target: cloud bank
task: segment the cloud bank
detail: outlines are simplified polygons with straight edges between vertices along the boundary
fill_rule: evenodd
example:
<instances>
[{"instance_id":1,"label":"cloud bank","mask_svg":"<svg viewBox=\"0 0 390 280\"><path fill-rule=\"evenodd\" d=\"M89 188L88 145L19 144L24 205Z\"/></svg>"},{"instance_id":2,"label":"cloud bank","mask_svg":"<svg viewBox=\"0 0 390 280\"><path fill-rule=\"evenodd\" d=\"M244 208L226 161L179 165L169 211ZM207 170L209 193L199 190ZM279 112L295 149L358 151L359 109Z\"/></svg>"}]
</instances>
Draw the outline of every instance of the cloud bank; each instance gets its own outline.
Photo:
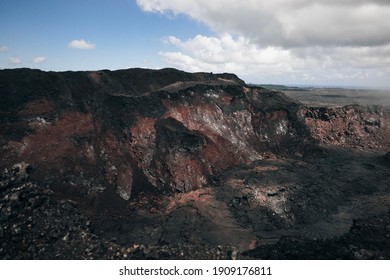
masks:
<instances>
[{"instance_id":1,"label":"cloud bank","mask_svg":"<svg viewBox=\"0 0 390 280\"><path fill-rule=\"evenodd\" d=\"M81 40L73 40L69 43L68 44L68 48L75 49L95 49L96 47L96 45L92 43L88 42L83 39L79 39Z\"/></svg>"},{"instance_id":2,"label":"cloud bank","mask_svg":"<svg viewBox=\"0 0 390 280\"><path fill-rule=\"evenodd\" d=\"M224 0L199 0L195 1L187 0L137 0L138 5L145 11L156 12L164 14L171 13L175 15L180 14L185 14L196 20L204 23L217 32L226 32L242 35L261 45L268 45L288 47L295 46L311 46L315 45L328 46L363 46L390 44L390 2L386 0L265 0L261 1L251 0L234 1Z\"/></svg>"},{"instance_id":3,"label":"cloud bank","mask_svg":"<svg viewBox=\"0 0 390 280\"><path fill-rule=\"evenodd\" d=\"M390 75L390 11L390 1L386 0L247 0L238 1L218 0L213 1L205 0L137 0L138 5L143 11L172 16L183 14L209 27L217 35L208 37L200 35L193 38L178 38L172 35L166 38L165 42L177 50L170 52L161 52L161 56L170 64L191 71L233 71L250 80L287 80L287 82L302 81L346 83L356 82L361 83L387 83L384 77Z\"/></svg>"}]
</instances>

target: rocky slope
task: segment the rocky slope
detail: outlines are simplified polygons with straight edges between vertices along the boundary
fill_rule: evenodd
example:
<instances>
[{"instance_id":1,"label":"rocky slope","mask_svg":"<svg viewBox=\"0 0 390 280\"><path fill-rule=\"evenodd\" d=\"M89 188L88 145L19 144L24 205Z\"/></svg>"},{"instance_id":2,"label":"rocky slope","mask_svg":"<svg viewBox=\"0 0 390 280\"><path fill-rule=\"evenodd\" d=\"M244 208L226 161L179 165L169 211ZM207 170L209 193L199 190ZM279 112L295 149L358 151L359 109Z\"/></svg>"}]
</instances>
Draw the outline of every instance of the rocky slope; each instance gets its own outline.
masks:
<instances>
[{"instance_id":1,"label":"rocky slope","mask_svg":"<svg viewBox=\"0 0 390 280\"><path fill-rule=\"evenodd\" d=\"M348 105L343 107L334 107L328 108L324 107L307 109L303 112L306 125L310 128L312 136L322 143L330 145L355 148L361 150L376 150L383 151L390 150L390 128L390 111L389 107L373 106L369 106L365 107L356 105Z\"/></svg>"},{"instance_id":2,"label":"rocky slope","mask_svg":"<svg viewBox=\"0 0 390 280\"><path fill-rule=\"evenodd\" d=\"M280 93L247 85L233 74L187 73L173 69L152 70L142 69L88 72L45 72L27 69L0 70L0 137L1 169L7 169L3 176L1 188L1 212L4 241L1 252L2 258L122 258L190 258L283 257L279 255L239 254L247 250L272 246L283 236L306 238L338 238L348 233L355 218L366 219L372 216L387 215L389 208L389 166L387 157L381 157L389 150L390 116L388 109L380 107L307 108ZM30 166L29 179L9 179L23 167ZM51 245L60 249L50 251ZM388 256L383 253L374 256Z\"/></svg>"},{"instance_id":3,"label":"rocky slope","mask_svg":"<svg viewBox=\"0 0 390 280\"><path fill-rule=\"evenodd\" d=\"M115 189L126 201L132 194L144 191L174 191L187 192L208 185L212 176L229 167L277 155L301 153L305 143L311 140L308 129L299 121L296 113L300 106L275 92L246 86L234 75L191 74L169 69L159 71L138 69L119 71L48 73L25 69L3 71L0 80L2 100L1 139L2 158L1 167L5 167L14 161L24 161L36 166L38 179L51 179L58 188L93 194L106 188Z\"/></svg>"}]
</instances>

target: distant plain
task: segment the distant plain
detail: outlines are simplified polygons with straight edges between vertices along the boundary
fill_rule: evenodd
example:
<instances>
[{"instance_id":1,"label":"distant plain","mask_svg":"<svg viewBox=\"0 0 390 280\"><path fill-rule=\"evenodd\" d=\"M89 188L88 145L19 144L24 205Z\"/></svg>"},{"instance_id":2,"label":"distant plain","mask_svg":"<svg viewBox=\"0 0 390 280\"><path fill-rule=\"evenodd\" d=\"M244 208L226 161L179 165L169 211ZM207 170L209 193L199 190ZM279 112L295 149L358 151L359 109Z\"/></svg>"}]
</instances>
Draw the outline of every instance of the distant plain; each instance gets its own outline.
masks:
<instances>
[{"instance_id":1,"label":"distant plain","mask_svg":"<svg viewBox=\"0 0 390 280\"><path fill-rule=\"evenodd\" d=\"M272 85L260 85L263 87L284 92L289 97L299 101L309 107L336 107L355 104L373 106L373 105L390 106L390 89L385 90L369 89L363 89L320 87L300 87Z\"/></svg>"}]
</instances>

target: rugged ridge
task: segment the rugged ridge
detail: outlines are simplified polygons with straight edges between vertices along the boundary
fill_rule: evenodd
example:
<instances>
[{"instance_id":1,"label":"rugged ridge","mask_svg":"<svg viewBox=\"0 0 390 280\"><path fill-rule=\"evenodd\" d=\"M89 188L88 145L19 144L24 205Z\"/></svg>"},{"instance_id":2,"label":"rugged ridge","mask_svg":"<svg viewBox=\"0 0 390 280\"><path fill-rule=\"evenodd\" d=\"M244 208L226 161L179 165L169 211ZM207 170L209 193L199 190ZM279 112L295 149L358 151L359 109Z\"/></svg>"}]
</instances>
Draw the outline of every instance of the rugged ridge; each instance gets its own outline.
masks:
<instances>
[{"instance_id":1,"label":"rugged ridge","mask_svg":"<svg viewBox=\"0 0 390 280\"><path fill-rule=\"evenodd\" d=\"M35 175L44 178L49 170L53 180L61 176L61 182L54 182L59 187L83 189L86 193L105 188L115 188L122 198L129 199L133 193L145 191L176 191L186 192L200 188L208 184L213 176L229 167L277 155L300 153L306 142L312 141L309 132L296 115L301 106L286 98L283 94L246 86L242 80L231 74L187 73L172 69L153 70L135 69L116 71L46 73L38 70L21 69L1 71L0 84L2 98L1 145L3 155L1 166L5 167L14 161L26 161L46 173Z\"/></svg>"},{"instance_id":2,"label":"rugged ridge","mask_svg":"<svg viewBox=\"0 0 390 280\"><path fill-rule=\"evenodd\" d=\"M388 238L389 188L390 112L386 107L363 107L353 105L335 108L309 108L287 97L283 93L247 85L234 74L188 73L174 69L132 69L115 71L65 72L46 72L28 69L0 70L0 169L5 170L0 180L0 235L3 241L0 251L0 258L269 258L388 258L390 250L371 238L372 233L379 241ZM325 251L335 246L341 249L333 252Z\"/></svg>"}]
</instances>

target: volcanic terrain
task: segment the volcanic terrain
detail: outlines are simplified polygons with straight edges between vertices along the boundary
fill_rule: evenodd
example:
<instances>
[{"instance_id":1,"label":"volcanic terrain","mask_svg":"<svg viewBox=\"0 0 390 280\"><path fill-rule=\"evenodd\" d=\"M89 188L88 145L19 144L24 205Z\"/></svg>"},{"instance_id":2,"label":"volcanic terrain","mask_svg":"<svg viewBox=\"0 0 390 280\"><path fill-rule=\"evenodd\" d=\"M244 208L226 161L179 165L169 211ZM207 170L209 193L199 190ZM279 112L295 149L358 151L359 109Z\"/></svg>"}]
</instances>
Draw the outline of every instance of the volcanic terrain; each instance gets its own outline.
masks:
<instances>
[{"instance_id":1,"label":"volcanic terrain","mask_svg":"<svg viewBox=\"0 0 390 280\"><path fill-rule=\"evenodd\" d=\"M0 184L0 259L13 259L280 259L390 259L390 108L378 106L308 107L279 92L246 84L234 74L188 73L173 69L151 70L146 69L82 72L46 72L28 69L0 70L0 168L2 172Z\"/></svg>"}]
</instances>

